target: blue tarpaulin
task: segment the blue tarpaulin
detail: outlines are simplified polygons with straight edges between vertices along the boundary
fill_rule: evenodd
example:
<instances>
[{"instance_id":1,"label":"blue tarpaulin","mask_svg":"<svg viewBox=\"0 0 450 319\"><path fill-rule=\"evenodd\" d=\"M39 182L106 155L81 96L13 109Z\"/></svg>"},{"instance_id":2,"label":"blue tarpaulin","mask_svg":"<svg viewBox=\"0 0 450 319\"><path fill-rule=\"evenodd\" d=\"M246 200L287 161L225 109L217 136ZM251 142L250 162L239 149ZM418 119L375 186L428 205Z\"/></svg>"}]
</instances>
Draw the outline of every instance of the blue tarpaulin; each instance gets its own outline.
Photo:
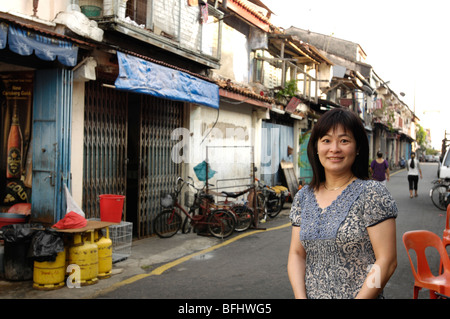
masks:
<instances>
[{"instance_id":1,"label":"blue tarpaulin","mask_svg":"<svg viewBox=\"0 0 450 319\"><path fill-rule=\"evenodd\" d=\"M118 52L117 54L119 62L119 75L115 82L116 88L133 92L147 94L157 97L173 100L194 103L207 106L218 109L219 107L219 87L215 84L190 75L186 73L144 60L138 57Z\"/></svg>"},{"instance_id":2,"label":"blue tarpaulin","mask_svg":"<svg viewBox=\"0 0 450 319\"><path fill-rule=\"evenodd\" d=\"M47 37L34 32L28 31L14 26L1 23L0 26L0 49L4 49L8 42L9 49L13 52L23 56L28 56L34 53L39 58L46 61L53 61L57 58L64 65L72 67L76 65L77 61L78 47L67 41Z\"/></svg>"}]
</instances>

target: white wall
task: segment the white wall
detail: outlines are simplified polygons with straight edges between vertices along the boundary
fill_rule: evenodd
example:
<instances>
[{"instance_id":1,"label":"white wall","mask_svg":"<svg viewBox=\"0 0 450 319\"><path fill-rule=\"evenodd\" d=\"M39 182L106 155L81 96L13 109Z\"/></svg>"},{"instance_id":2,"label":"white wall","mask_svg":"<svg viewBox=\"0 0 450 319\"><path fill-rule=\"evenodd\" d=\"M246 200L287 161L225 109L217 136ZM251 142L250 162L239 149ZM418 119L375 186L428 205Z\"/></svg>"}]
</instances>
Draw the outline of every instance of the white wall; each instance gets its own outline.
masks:
<instances>
[{"instance_id":1,"label":"white wall","mask_svg":"<svg viewBox=\"0 0 450 319\"><path fill-rule=\"evenodd\" d=\"M253 160L260 151L260 119L257 119L251 106L245 104L233 105L222 101L219 111L207 107L192 105L190 109L190 116L188 129L189 133L189 142L185 149L187 157L185 162L188 163L187 175L193 177L198 185L203 185L196 177L193 168L207 158L211 168L217 172L209 182L219 188L230 186L235 186L249 183ZM221 190L236 190L235 187ZM235 179L232 181L223 181L226 179ZM238 180L242 178L248 180Z\"/></svg>"},{"instance_id":2,"label":"white wall","mask_svg":"<svg viewBox=\"0 0 450 319\"><path fill-rule=\"evenodd\" d=\"M73 98L72 121L71 153L71 167L72 181L71 194L76 203L81 207L82 203L83 183L83 161L84 139L84 108L85 86L85 82L79 81L73 83Z\"/></svg>"},{"instance_id":3,"label":"white wall","mask_svg":"<svg viewBox=\"0 0 450 319\"><path fill-rule=\"evenodd\" d=\"M70 4L70 0L39 0L37 15L39 19L48 21L52 21L59 12L64 11ZM0 3L0 11L4 12L8 12L12 14L21 14L31 16L33 15L33 0L22 0L6 1L2 0Z\"/></svg>"},{"instance_id":4,"label":"white wall","mask_svg":"<svg viewBox=\"0 0 450 319\"><path fill-rule=\"evenodd\" d=\"M247 36L227 25L224 23L222 31L222 41L221 62L221 66L219 70L214 70L214 72L233 81L244 83L249 83L249 54L248 41Z\"/></svg>"}]
</instances>

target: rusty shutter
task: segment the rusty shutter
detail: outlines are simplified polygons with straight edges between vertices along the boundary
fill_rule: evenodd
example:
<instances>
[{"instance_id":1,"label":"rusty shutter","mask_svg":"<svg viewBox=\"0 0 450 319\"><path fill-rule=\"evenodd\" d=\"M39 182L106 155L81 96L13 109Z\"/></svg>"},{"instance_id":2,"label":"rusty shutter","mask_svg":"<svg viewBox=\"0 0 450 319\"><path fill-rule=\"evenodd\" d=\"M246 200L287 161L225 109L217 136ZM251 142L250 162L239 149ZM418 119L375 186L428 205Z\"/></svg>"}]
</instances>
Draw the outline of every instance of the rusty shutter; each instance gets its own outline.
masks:
<instances>
[{"instance_id":1,"label":"rusty shutter","mask_svg":"<svg viewBox=\"0 0 450 319\"><path fill-rule=\"evenodd\" d=\"M91 81L86 84L85 101L84 150L83 189L83 210L88 218L100 218L99 195L104 194L116 194L125 195L126 189L127 134L128 116L128 94L106 87L102 86L100 82ZM123 219L126 220L126 207L124 207Z\"/></svg>"},{"instance_id":2,"label":"rusty shutter","mask_svg":"<svg viewBox=\"0 0 450 319\"><path fill-rule=\"evenodd\" d=\"M152 226L152 220L161 209L160 204L160 195L161 191L173 190L177 177L181 175L181 165L174 162L171 158L171 152L177 141L171 139L171 133L177 128L182 127L183 111L183 103L156 98L148 95L142 95L140 121L139 176L138 186L139 194L138 211L139 237L151 235L153 233Z\"/></svg>"}]
</instances>

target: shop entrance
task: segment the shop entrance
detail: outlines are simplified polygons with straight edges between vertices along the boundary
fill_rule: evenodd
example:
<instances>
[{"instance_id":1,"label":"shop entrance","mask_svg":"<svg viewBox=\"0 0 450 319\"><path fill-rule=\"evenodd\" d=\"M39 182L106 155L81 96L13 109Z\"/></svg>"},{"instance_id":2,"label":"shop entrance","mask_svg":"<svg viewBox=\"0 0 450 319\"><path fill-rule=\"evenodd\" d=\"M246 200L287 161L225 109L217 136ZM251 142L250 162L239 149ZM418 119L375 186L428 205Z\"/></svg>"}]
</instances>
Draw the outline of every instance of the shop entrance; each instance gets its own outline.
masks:
<instances>
[{"instance_id":1,"label":"shop entrance","mask_svg":"<svg viewBox=\"0 0 450 319\"><path fill-rule=\"evenodd\" d=\"M124 220L132 222L134 235L139 238L151 235L153 231L151 222L160 209L159 198L161 191L172 189L177 177L181 175L181 166L170 159L173 146L178 142L171 139L171 134L173 130L182 126L183 114L183 103L156 98L148 95L129 93L103 86L98 82L91 82L86 85L84 170L83 185L83 209L93 217L99 217L98 196L102 194L121 194L126 195L124 210Z\"/></svg>"},{"instance_id":2,"label":"shop entrance","mask_svg":"<svg viewBox=\"0 0 450 319\"><path fill-rule=\"evenodd\" d=\"M167 191L173 189L177 178L181 173L181 165L174 162L171 158L172 147L179 141L171 140L171 133L177 128L182 127L183 113L183 103L156 98L148 95L130 93L129 98L128 168L127 183L127 208L128 214L127 221L133 221L135 237L144 237L153 234L152 221L161 208L160 203L160 197L161 191Z\"/></svg>"}]
</instances>

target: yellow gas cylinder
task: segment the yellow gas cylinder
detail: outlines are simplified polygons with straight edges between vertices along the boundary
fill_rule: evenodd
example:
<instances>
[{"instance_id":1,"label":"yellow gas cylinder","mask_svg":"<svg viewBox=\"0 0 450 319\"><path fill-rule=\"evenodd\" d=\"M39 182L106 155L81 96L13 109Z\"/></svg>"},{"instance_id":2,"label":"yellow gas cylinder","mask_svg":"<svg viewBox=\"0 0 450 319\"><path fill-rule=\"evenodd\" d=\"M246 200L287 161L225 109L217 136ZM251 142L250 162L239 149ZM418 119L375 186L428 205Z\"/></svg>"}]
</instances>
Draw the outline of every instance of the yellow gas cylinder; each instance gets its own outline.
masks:
<instances>
[{"instance_id":1,"label":"yellow gas cylinder","mask_svg":"<svg viewBox=\"0 0 450 319\"><path fill-rule=\"evenodd\" d=\"M40 290L52 290L60 288L64 286L66 258L66 251L64 250L56 255L55 261L51 261L43 262L34 261L33 278L33 288Z\"/></svg>"},{"instance_id":2,"label":"yellow gas cylinder","mask_svg":"<svg viewBox=\"0 0 450 319\"><path fill-rule=\"evenodd\" d=\"M69 262L69 250L72 244L73 240L73 236L70 234L64 234L63 238L64 242L65 256L65 262L66 276L70 274L67 273Z\"/></svg>"},{"instance_id":3,"label":"yellow gas cylinder","mask_svg":"<svg viewBox=\"0 0 450 319\"><path fill-rule=\"evenodd\" d=\"M98 249L98 279L105 279L110 277L112 272L112 242L109 236L109 227L106 227L106 237L100 229L95 230L95 241L97 245Z\"/></svg>"},{"instance_id":4,"label":"yellow gas cylinder","mask_svg":"<svg viewBox=\"0 0 450 319\"><path fill-rule=\"evenodd\" d=\"M95 244L93 231L88 231L82 234L74 234L74 241L72 245L69 250L69 265L77 265L79 268L80 274L80 285L82 286L94 284L98 282L98 248L96 244Z\"/></svg>"}]
</instances>

